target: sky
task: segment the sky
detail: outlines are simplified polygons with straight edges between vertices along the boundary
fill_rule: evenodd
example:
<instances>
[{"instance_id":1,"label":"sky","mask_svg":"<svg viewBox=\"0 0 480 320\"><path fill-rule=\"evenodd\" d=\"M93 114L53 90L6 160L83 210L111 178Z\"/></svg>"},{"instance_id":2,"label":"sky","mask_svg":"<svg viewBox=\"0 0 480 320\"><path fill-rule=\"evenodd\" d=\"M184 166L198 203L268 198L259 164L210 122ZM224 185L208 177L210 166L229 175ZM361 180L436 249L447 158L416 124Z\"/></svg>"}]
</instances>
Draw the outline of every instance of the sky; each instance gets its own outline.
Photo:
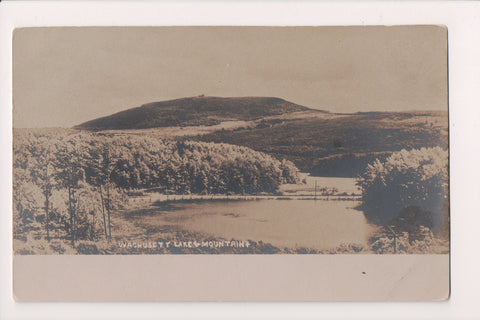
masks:
<instances>
[{"instance_id":1,"label":"sky","mask_svg":"<svg viewBox=\"0 0 480 320\"><path fill-rule=\"evenodd\" d=\"M257 96L279 97L307 107L337 112L429 110L447 110L447 29L440 26L357 27L79 27L23 28L14 30L13 46L13 126L17 128L36 127L69 127L103 116L152 102L200 95L228 97Z\"/></svg>"}]
</instances>

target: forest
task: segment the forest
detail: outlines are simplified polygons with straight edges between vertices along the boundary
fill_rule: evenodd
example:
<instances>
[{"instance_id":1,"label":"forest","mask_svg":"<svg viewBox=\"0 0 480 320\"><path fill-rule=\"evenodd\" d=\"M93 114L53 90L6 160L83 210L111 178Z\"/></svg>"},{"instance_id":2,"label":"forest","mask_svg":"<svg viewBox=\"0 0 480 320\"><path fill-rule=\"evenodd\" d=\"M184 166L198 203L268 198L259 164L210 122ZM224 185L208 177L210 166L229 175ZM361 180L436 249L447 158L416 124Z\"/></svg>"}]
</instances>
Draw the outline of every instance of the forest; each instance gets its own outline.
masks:
<instances>
[{"instance_id":1,"label":"forest","mask_svg":"<svg viewBox=\"0 0 480 320\"><path fill-rule=\"evenodd\" d=\"M26 234L36 234L38 238L69 239L73 248L78 240L112 239L112 212L123 207L128 200L128 194L138 189L154 188L166 194L241 194L274 193L282 183L300 183L299 173L294 164L286 160L280 161L266 154L239 146L201 142L164 140L147 136L123 135L84 132L72 130L39 130L15 129L13 155L13 188L14 238L20 238Z\"/></svg>"}]
</instances>

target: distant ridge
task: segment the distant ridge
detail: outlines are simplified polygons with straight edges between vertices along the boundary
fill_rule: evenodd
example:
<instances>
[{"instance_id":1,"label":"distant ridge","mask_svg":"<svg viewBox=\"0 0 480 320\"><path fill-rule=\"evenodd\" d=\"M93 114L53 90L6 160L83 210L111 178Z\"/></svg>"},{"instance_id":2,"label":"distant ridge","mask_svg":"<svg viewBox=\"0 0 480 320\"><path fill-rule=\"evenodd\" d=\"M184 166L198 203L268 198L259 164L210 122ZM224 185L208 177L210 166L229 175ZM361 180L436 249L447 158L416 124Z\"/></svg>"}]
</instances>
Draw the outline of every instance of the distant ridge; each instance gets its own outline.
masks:
<instances>
[{"instance_id":1,"label":"distant ridge","mask_svg":"<svg viewBox=\"0 0 480 320\"><path fill-rule=\"evenodd\" d=\"M160 127L182 126L214 125L227 120L242 120L246 121L258 119L265 117L301 111L313 110L308 108L279 98L271 97L211 97L203 96L184 98L166 101L148 103L141 106L89 121L73 127L79 129L96 130L141 129Z\"/></svg>"}]
</instances>

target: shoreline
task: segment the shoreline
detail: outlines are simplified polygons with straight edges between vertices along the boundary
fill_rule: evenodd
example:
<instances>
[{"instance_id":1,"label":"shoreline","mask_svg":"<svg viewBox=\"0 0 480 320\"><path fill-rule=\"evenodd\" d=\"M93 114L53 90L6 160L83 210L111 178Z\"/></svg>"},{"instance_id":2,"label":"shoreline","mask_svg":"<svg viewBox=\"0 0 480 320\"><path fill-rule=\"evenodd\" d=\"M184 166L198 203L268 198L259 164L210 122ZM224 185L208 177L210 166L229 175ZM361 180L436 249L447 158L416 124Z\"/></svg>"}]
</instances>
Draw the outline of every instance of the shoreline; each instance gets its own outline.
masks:
<instances>
[{"instance_id":1,"label":"shoreline","mask_svg":"<svg viewBox=\"0 0 480 320\"><path fill-rule=\"evenodd\" d=\"M197 194L185 195L141 192L141 195L130 195L125 207L112 214L112 240L108 242L99 231L94 240L81 240L77 241L76 247L72 247L67 237L61 237L54 239L49 243L41 234L34 235L32 231L26 236L14 238L14 250L16 255L148 255L233 254L370 254L374 255L392 254L389 241L394 239L383 238L386 247L379 251L373 249L372 243L363 244L346 242L330 248L321 249L305 246L291 247L277 246L265 241L255 241L251 239L232 239L190 230L185 226L164 224L159 226L148 226L144 224L143 216L150 216L161 215L178 210L175 204L181 204L209 202L265 201L272 200L348 201L359 202L355 198L335 195L313 197L303 194L292 197L283 195L206 195ZM395 254L449 254L448 242L438 239L433 239L431 244L418 248L400 250ZM249 245L237 246L225 245L234 241L247 241ZM375 231L370 238L379 237L379 233ZM204 242L213 244L203 246ZM172 245L166 246L167 241Z\"/></svg>"}]
</instances>

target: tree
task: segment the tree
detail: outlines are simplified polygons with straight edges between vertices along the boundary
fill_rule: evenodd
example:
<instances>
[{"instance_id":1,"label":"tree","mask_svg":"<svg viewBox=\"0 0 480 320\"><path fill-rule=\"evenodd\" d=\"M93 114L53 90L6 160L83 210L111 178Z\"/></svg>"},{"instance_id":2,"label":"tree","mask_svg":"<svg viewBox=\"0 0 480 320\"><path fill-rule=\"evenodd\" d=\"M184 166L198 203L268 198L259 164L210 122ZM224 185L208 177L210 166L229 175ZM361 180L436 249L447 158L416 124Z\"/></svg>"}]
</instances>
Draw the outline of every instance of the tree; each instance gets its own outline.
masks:
<instances>
[{"instance_id":1,"label":"tree","mask_svg":"<svg viewBox=\"0 0 480 320\"><path fill-rule=\"evenodd\" d=\"M112 237L111 232L111 209L112 205L111 196L111 177L116 165L115 161L112 156L109 147L105 144L102 149L100 168L98 175L99 187L102 200L103 208L106 208L107 212L108 222L108 240L111 240ZM102 190L102 185L106 190L106 199L104 196ZM104 225L105 223L105 215L104 217Z\"/></svg>"},{"instance_id":2,"label":"tree","mask_svg":"<svg viewBox=\"0 0 480 320\"><path fill-rule=\"evenodd\" d=\"M90 156L88 160L88 165L89 171L88 179L91 184L96 187L100 195L104 230L105 239L108 239L107 225L106 221L105 206L105 200L102 187L106 184L106 179L104 167L104 160L103 156L105 148L105 146L101 146L93 149Z\"/></svg>"},{"instance_id":3,"label":"tree","mask_svg":"<svg viewBox=\"0 0 480 320\"><path fill-rule=\"evenodd\" d=\"M275 192L282 183L292 183L298 180L298 169L289 161L280 161L266 154L247 148L233 145L188 141L179 142L161 139L154 135L150 136L125 135L119 136L110 134L60 131L37 132L27 131L14 131L14 188L13 192L14 208L14 235L19 237L28 232L45 231L48 241L54 235L59 238L69 238L73 247L79 239L95 240L97 235L104 234L107 241L112 239L112 215L124 202L125 191L134 188L153 188L180 193L242 193ZM103 225L98 220L98 211L102 211Z\"/></svg>"},{"instance_id":4,"label":"tree","mask_svg":"<svg viewBox=\"0 0 480 320\"><path fill-rule=\"evenodd\" d=\"M76 211L78 202L77 191L80 181L84 180L85 174L82 164L82 157L81 159L71 141L61 148L57 153L58 161L58 170L57 175L60 182L68 191L68 210L70 214L70 234L72 246L75 246L75 241L77 240L77 236L76 232L78 224Z\"/></svg>"},{"instance_id":5,"label":"tree","mask_svg":"<svg viewBox=\"0 0 480 320\"><path fill-rule=\"evenodd\" d=\"M56 179L55 179L53 154L55 153L55 147L52 142L51 142L42 138L37 145L35 157L36 164L32 169L31 173L34 183L40 187L45 198L45 227L47 235L47 241L50 241L50 199L53 190L57 185Z\"/></svg>"},{"instance_id":6,"label":"tree","mask_svg":"<svg viewBox=\"0 0 480 320\"><path fill-rule=\"evenodd\" d=\"M395 222L401 211L408 207L417 207L421 209L414 216L416 220L430 219L432 228L440 228L446 221L445 207L448 200L448 152L438 147L433 148L423 148L419 150L413 149L409 151L405 150L394 153L383 162L377 160L372 164L368 165L364 173L356 182L362 188L362 206L367 219L377 224L387 224ZM411 223L412 215L407 220Z\"/></svg>"}]
</instances>

